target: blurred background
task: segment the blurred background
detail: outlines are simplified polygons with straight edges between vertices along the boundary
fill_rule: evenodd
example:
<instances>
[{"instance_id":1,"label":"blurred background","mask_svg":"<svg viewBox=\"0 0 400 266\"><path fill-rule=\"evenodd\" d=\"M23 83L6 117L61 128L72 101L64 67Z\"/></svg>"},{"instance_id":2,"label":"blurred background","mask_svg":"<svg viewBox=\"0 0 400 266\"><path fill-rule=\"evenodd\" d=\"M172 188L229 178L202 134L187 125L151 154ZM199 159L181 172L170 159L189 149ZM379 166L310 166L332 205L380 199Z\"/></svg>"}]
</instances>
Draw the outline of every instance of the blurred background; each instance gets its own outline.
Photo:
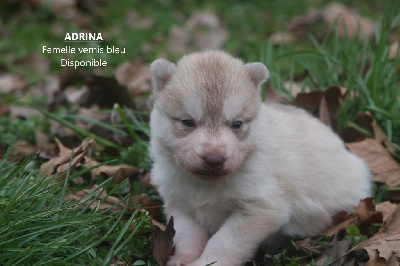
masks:
<instances>
[{"instance_id":1,"label":"blurred background","mask_svg":"<svg viewBox=\"0 0 400 266\"><path fill-rule=\"evenodd\" d=\"M378 166L374 189L375 204L389 200L396 203L400 200L400 155L400 65L398 44L400 29L400 0L285 0L225 1L155 0L0 0L0 158L7 157L7 165L0 161L0 206L8 206L0 215L0 263L33 265L48 262L84 264L153 265L160 259L155 253L166 259L172 250L159 250L150 245L150 220L163 228L162 201L149 182L150 161L147 154L149 135L148 117L152 103L149 64L160 56L174 62L186 53L207 49L223 49L246 62L259 61L267 65L271 78L262 86L261 93L265 101L283 102L305 108L329 126L348 143L368 136L374 145L364 142L360 155L371 165ZM353 247L375 234L379 228L368 219L369 232L343 229L338 239L319 239L324 243L322 255L302 250L292 242L291 248L281 250L275 255L263 254L248 265L303 265L320 260L327 264L342 256ZM104 42L65 42L66 33L101 33ZM60 60L87 62L95 59L107 62L107 67L64 67ZM53 53L53 48L67 49L94 48L90 53ZM54 185L50 191L46 182L56 182L66 177L62 169L74 175L73 179ZM332 255L330 247L347 240L346 248ZM365 252L349 256L352 261L369 261ZM69 165L71 151L74 147L82 153L73 154L76 165ZM114 53L107 53L107 47L114 48ZM98 163L105 163L100 168L92 169ZM51 52L43 51L43 46L49 47ZM25 159L21 167L15 164ZM118 171L118 178L110 182ZM91 198L95 203L86 205Z\"/></svg>"}]
</instances>

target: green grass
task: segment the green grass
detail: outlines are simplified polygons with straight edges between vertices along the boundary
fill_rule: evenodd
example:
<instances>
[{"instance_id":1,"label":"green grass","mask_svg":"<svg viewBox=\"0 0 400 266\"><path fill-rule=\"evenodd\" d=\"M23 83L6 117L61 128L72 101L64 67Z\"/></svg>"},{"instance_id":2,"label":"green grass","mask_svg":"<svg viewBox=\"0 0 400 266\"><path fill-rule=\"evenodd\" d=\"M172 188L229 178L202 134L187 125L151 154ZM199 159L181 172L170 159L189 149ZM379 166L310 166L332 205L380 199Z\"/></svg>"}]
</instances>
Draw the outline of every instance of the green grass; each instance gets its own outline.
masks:
<instances>
[{"instance_id":1,"label":"green grass","mask_svg":"<svg viewBox=\"0 0 400 266\"><path fill-rule=\"evenodd\" d=\"M400 18L396 10L400 10L399 2L390 2L385 7L385 16L381 23L382 27L377 29L377 37L375 42L371 41L360 42L358 36L354 39L340 39L335 31L331 30L322 42L318 42L313 36L309 36L312 46L306 50L290 50L268 44L264 50L263 61L271 68L271 77L269 82L274 89L290 94L283 84L285 80L293 80L294 73L303 73L306 69L318 84L318 89L309 77L302 81L303 88L309 87L313 90L327 88L331 86L340 86L348 90L350 96L353 92L356 96L346 101L340 112L339 126L340 130L348 127L359 113L369 111L377 121L384 131L391 142L400 148L400 99L399 78L397 71L399 65L399 59L393 60L388 60L389 34L396 29Z\"/></svg>"},{"instance_id":2,"label":"green grass","mask_svg":"<svg viewBox=\"0 0 400 266\"><path fill-rule=\"evenodd\" d=\"M148 231L149 223L144 213L139 213L137 209L133 213L127 211L133 206L128 203L123 211L109 212L114 208L104 209L98 208L90 209L89 206L98 198L102 191L106 191L110 194L119 187L109 188L112 178L102 183L91 193L77 202L70 200L70 196L74 191L69 190L69 184L72 179L83 174L90 169L86 169L73 174L68 171L65 181L56 183L57 176L47 178L41 177L35 167L29 165L34 163L35 154L18 164L6 163L7 154L0 164L0 207L2 211L0 215L0 265L7 265L101 265L109 265L115 258L131 264L137 260L149 258L149 250L141 247L149 245L149 237L143 233ZM126 186L126 181L119 185ZM120 201L127 203L126 198ZM107 199L103 198L99 204Z\"/></svg>"},{"instance_id":3,"label":"green grass","mask_svg":"<svg viewBox=\"0 0 400 266\"><path fill-rule=\"evenodd\" d=\"M341 40L332 29L322 42L312 36L285 46L270 44L267 39L273 32L284 29L287 23L293 16L306 13L310 6L316 8L324 6L331 1L304 0L274 1L233 1L231 5L221 1L163 1L159 0L145 1L125 0L116 4L109 1L94 11L80 10L92 29L104 33L107 37L107 43L102 45L126 47L126 54L120 55L101 54L100 58L107 60L110 66L105 69L104 75L112 75L120 64L132 58L142 58L147 64L166 51L170 28L174 25L180 25L196 10L207 10L217 13L230 33L224 49L245 61L263 61L271 72L269 84L277 90L287 92L283 85L285 81L292 81L306 69L316 81L320 89L335 85L343 86L358 96L346 102L340 113L339 125L342 130L350 125L358 113L369 110L393 143L400 145L400 113L397 69L400 61L387 59L389 32L398 32L399 4L394 1L387 1L387 7L380 1L338 1L356 8L363 14L378 21L382 19L382 28L377 27L378 36L375 41ZM146 217L136 212L131 215L124 215L125 210L111 214L104 210L83 208L84 204L95 200L98 194L94 193L78 202L64 201L64 196L86 188L89 182L79 185L70 183L75 176L88 174L89 169L80 169L76 172L71 172L65 182L56 183L57 176L46 179L39 175L40 161L32 155L21 162L0 162L0 264L5 265L61 264L65 265L100 264L109 265L115 256L130 264L141 265L153 264L148 232L149 223ZM35 97L29 90L25 95L0 95L0 104L10 105L35 106L42 113L42 117L30 117L15 121L8 114L0 118L0 151L10 146L16 136L33 144L35 130L40 128L52 138L57 136L50 133L50 119L70 128L81 139L92 136L104 149L96 159L112 164L127 163L149 170L150 166L147 155L149 128L142 115L117 105L111 110L101 110L121 117L121 122L108 124L75 115L78 107L66 105L50 112L45 109L46 99ZM0 2L0 17L5 33L0 40L0 69L5 72L17 73L28 79L31 88L42 83L44 78L28 67L14 63L33 52L41 54L41 45L62 46L65 32L81 32L80 28L62 16L56 16L47 5L40 5L33 11L22 16L17 1ZM264 256L261 260L271 265L296 265L305 259L313 266L316 256L298 249L290 243L276 254ZM109 179L100 178L94 182L109 195L119 196L124 203L132 185L135 194L145 193L158 200L154 190L146 190L135 180L126 180L120 185L113 185ZM131 146L120 145L107 138L84 130L75 125L75 119L90 122L114 134L134 140ZM149 16L153 21L153 27L140 29L133 27L125 20L129 10L134 10L144 17ZM44 56L51 61L50 73L59 73L61 55L48 54ZM387 200L387 187L380 186L375 189L378 202ZM316 88L310 78L300 81L304 87ZM353 242L358 240L354 230L343 236ZM71 55L70 59L89 60L91 55ZM144 43L150 44L150 51L144 52L141 48ZM176 60L179 55L167 54L169 59ZM61 34L48 25L61 27Z\"/></svg>"}]
</instances>

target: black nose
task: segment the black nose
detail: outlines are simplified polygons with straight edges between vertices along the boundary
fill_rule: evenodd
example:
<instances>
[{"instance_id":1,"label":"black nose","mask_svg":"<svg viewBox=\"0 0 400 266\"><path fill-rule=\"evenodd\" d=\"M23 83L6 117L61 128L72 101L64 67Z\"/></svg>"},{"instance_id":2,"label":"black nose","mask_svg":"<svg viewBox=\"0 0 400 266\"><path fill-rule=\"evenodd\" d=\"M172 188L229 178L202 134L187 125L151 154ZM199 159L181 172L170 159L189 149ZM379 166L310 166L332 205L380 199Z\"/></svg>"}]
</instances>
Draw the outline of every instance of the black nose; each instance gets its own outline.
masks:
<instances>
[{"instance_id":1,"label":"black nose","mask_svg":"<svg viewBox=\"0 0 400 266\"><path fill-rule=\"evenodd\" d=\"M208 156L203 157L204 162L206 165L207 166L211 168L221 168L223 166L225 159L225 158L221 156L210 155Z\"/></svg>"}]
</instances>

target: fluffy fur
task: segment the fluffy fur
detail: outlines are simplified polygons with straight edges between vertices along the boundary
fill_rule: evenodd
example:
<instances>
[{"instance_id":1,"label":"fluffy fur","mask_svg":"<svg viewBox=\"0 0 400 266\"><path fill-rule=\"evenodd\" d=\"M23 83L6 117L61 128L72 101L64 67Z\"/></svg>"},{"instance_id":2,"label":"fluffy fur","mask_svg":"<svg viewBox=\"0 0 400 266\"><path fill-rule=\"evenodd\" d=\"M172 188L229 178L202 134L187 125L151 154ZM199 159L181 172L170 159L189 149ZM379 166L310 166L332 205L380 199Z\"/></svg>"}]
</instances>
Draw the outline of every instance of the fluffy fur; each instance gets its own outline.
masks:
<instances>
[{"instance_id":1,"label":"fluffy fur","mask_svg":"<svg viewBox=\"0 0 400 266\"><path fill-rule=\"evenodd\" d=\"M150 154L154 161L151 177L165 203L167 217L174 216L176 234L174 239L175 253L169 260L168 265L182 265L201 266L217 261L216 265L241 265L251 257L262 242L269 242L274 234L305 237L319 233L331 224L333 215L343 210L351 212L361 199L369 196L370 191L369 170L364 162L346 149L343 143L330 129L304 111L290 106L262 104L258 88L269 76L267 68L261 63L246 64L221 51L208 51L184 56L176 65L164 59L157 59L150 67L155 98L154 108L151 115L151 137Z\"/></svg>"}]
</instances>

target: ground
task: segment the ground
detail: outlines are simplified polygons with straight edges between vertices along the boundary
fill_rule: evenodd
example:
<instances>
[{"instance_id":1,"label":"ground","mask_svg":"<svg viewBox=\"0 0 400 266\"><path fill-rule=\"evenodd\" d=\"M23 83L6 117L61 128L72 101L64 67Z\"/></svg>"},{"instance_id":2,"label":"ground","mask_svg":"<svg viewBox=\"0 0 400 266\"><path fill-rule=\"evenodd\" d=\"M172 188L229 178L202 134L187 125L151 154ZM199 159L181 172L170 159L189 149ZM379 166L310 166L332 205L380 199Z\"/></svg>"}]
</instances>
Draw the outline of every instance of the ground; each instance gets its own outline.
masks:
<instances>
[{"instance_id":1,"label":"ground","mask_svg":"<svg viewBox=\"0 0 400 266\"><path fill-rule=\"evenodd\" d=\"M399 256L400 243L398 239L400 170L400 106L398 41L400 4L395 1L318 1L314 0L266 1L138 1L78 0L25 0L21 1L5 0L0 3L0 200L0 263L5 265L60 264L103 264L152 265L165 260L170 252L172 232L169 226L163 234L154 224L164 230L166 221L162 213L162 201L148 180L151 163L147 155L149 135L148 116L152 103L149 64L161 56L174 62L187 52L206 49L223 49L247 62L260 61L267 65L272 75L260 92L266 101L283 102L304 108L319 118L341 136L350 150L365 159L373 171L374 197L360 202L353 215L339 214L336 225L324 232L324 236L316 236L300 242L295 240L273 253L259 253L248 265L320 265L369 262L375 265L394 263Z\"/></svg>"}]
</instances>

